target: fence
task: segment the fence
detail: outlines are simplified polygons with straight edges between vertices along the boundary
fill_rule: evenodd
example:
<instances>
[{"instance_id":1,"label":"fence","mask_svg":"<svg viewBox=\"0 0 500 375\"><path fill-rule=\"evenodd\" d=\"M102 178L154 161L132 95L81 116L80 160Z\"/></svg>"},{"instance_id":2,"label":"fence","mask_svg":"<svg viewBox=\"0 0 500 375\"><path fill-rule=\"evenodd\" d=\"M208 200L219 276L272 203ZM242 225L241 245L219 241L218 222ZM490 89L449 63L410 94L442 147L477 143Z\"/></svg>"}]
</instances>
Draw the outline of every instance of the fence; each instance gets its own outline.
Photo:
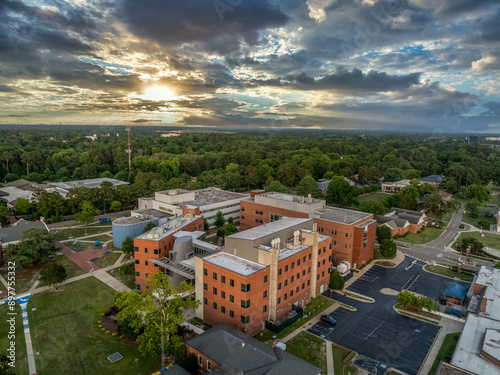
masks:
<instances>
[{"instance_id":1,"label":"fence","mask_svg":"<svg viewBox=\"0 0 500 375\"><path fill-rule=\"evenodd\" d=\"M296 312L296 314L292 317L288 319L284 322L279 325L274 324L269 321L266 321L265 325L267 329L271 330L270 331L278 333L287 328L293 324L298 320L304 316L304 312L302 308L298 306L294 305L292 305L292 310Z\"/></svg>"}]
</instances>

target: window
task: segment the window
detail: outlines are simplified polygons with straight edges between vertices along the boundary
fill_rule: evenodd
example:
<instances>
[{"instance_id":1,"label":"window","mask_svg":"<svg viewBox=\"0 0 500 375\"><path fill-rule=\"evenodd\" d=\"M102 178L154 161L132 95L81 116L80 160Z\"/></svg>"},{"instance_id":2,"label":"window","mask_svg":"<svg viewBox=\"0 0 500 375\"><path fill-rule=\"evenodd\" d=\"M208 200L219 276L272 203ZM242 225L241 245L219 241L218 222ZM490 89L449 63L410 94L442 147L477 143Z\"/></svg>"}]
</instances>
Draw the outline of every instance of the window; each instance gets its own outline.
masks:
<instances>
[{"instance_id":1,"label":"window","mask_svg":"<svg viewBox=\"0 0 500 375\"><path fill-rule=\"evenodd\" d=\"M305 287L305 284L303 282L302 285L302 291Z\"/></svg>"},{"instance_id":2,"label":"window","mask_svg":"<svg viewBox=\"0 0 500 375\"><path fill-rule=\"evenodd\" d=\"M268 293L266 289L263 293L263 298L267 298L267 295Z\"/></svg>"},{"instance_id":3,"label":"window","mask_svg":"<svg viewBox=\"0 0 500 375\"><path fill-rule=\"evenodd\" d=\"M241 219L245 219L245 216L243 215L241 215Z\"/></svg>"},{"instance_id":4,"label":"window","mask_svg":"<svg viewBox=\"0 0 500 375\"><path fill-rule=\"evenodd\" d=\"M303 259L303 263L307 262L306 261L306 256L304 256Z\"/></svg>"},{"instance_id":5,"label":"window","mask_svg":"<svg viewBox=\"0 0 500 375\"><path fill-rule=\"evenodd\" d=\"M281 290L281 283L278 283L278 290Z\"/></svg>"},{"instance_id":6,"label":"window","mask_svg":"<svg viewBox=\"0 0 500 375\"><path fill-rule=\"evenodd\" d=\"M145 253L148 253L148 249L146 247L145 249Z\"/></svg>"},{"instance_id":7,"label":"window","mask_svg":"<svg viewBox=\"0 0 500 375\"><path fill-rule=\"evenodd\" d=\"M158 249L154 249L154 254L160 254L160 250Z\"/></svg>"},{"instance_id":8,"label":"window","mask_svg":"<svg viewBox=\"0 0 500 375\"><path fill-rule=\"evenodd\" d=\"M212 368L212 366L211 362L207 360L207 371L211 372Z\"/></svg>"},{"instance_id":9,"label":"window","mask_svg":"<svg viewBox=\"0 0 500 375\"><path fill-rule=\"evenodd\" d=\"M263 308L263 313L266 313L267 311L267 305L264 305Z\"/></svg>"},{"instance_id":10,"label":"window","mask_svg":"<svg viewBox=\"0 0 500 375\"><path fill-rule=\"evenodd\" d=\"M221 291L221 298L224 299L225 299L225 291Z\"/></svg>"},{"instance_id":11,"label":"window","mask_svg":"<svg viewBox=\"0 0 500 375\"><path fill-rule=\"evenodd\" d=\"M308 267L308 273L312 272L311 271L311 267Z\"/></svg>"},{"instance_id":12,"label":"window","mask_svg":"<svg viewBox=\"0 0 500 375\"><path fill-rule=\"evenodd\" d=\"M345 237L348 238L348 233L347 234L346 232Z\"/></svg>"},{"instance_id":13,"label":"window","mask_svg":"<svg viewBox=\"0 0 500 375\"><path fill-rule=\"evenodd\" d=\"M307 286L310 286L310 280L307 281Z\"/></svg>"},{"instance_id":14,"label":"window","mask_svg":"<svg viewBox=\"0 0 500 375\"><path fill-rule=\"evenodd\" d=\"M216 295L217 295L217 288L213 287L213 294Z\"/></svg>"},{"instance_id":15,"label":"window","mask_svg":"<svg viewBox=\"0 0 500 375\"><path fill-rule=\"evenodd\" d=\"M336 241L334 241L334 245L336 245Z\"/></svg>"},{"instance_id":16,"label":"window","mask_svg":"<svg viewBox=\"0 0 500 375\"><path fill-rule=\"evenodd\" d=\"M324 277L324 271L322 271L322 277Z\"/></svg>"},{"instance_id":17,"label":"window","mask_svg":"<svg viewBox=\"0 0 500 375\"><path fill-rule=\"evenodd\" d=\"M298 259L297 262L297 266L300 266L300 259Z\"/></svg>"},{"instance_id":18,"label":"window","mask_svg":"<svg viewBox=\"0 0 500 375\"><path fill-rule=\"evenodd\" d=\"M226 310L224 306L221 306L221 313L224 314L225 314Z\"/></svg>"},{"instance_id":19,"label":"window","mask_svg":"<svg viewBox=\"0 0 500 375\"><path fill-rule=\"evenodd\" d=\"M329 262L331 262L331 257L332 259L331 254L328 259Z\"/></svg>"},{"instance_id":20,"label":"window","mask_svg":"<svg viewBox=\"0 0 500 375\"><path fill-rule=\"evenodd\" d=\"M302 276L305 276L305 270L302 271Z\"/></svg>"},{"instance_id":21,"label":"window","mask_svg":"<svg viewBox=\"0 0 500 375\"><path fill-rule=\"evenodd\" d=\"M154 266L154 267L159 268L159 265L155 263Z\"/></svg>"},{"instance_id":22,"label":"window","mask_svg":"<svg viewBox=\"0 0 500 375\"><path fill-rule=\"evenodd\" d=\"M204 298L203 300L205 305L209 304L208 303L208 302L207 298Z\"/></svg>"},{"instance_id":23,"label":"window","mask_svg":"<svg viewBox=\"0 0 500 375\"><path fill-rule=\"evenodd\" d=\"M311 254L308 255L308 260L311 260Z\"/></svg>"},{"instance_id":24,"label":"window","mask_svg":"<svg viewBox=\"0 0 500 375\"><path fill-rule=\"evenodd\" d=\"M299 288L301 287L297 286L296 289L296 293L298 293L299 292Z\"/></svg>"},{"instance_id":25,"label":"window","mask_svg":"<svg viewBox=\"0 0 500 375\"><path fill-rule=\"evenodd\" d=\"M322 263L324 266L325 262L325 259L323 259Z\"/></svg>"},{"instance_id":26,"label":"window","mask_svg":"<svg viewBox=\"0 0 500 375\"><path fill-rule=\"evenodd\" d=\"M250 291L250 284L243 284L242 282L241 287L241 291L246 293Z\"/></svg>"},{"instance_id":27,"label":"window","mask_svg":"<svg viewBox=\"0 0 500 375\"><path fill-rule=\"evenodd\" d=\"M285 302L286 301L288 297L287 294L288 293L285 293L284 298Z\"/></svg>"},{"instance_id":28,"label":"window","mask_svg":"<svg viewBox=\"0 0 500 375\"><path fill-rule=\"evenodd\" d=\"M319 248L318 251L318 255L322 254L321 253L321 248Z\"/></svg>"},{"instance_id":29,"label":"window","mask_svg":"<svg viewBox=\"0 0 500 375\"><path fill-rule=\"evenodd\" d=\"M347 244L344 244L344 247L347 248Z\"/></svg>"},{"instance_id":30,"label":"window","mask_svg":"<svg viewBox=\"0 0 500 375\"><path fill-rule=\"evenodd\" d=\"M135 259L135 264L138 264L136 265L140 264L140 260L139 259Z\"/></svg>"},{"instance_id":31,"label":"window","mask_svg":"<svg viewBox=\"0 0 500 375\"><path fill-rule=\"evenodd\" d=\"M294 276L291 276L291 281L289 282L293 283L294 281Z\"/></svg>"},{"instance_id":32,"label":"window","mask_svg":"<svg viewBox=\"0 0 500 375\"><path fill-rule=\"evenodd\" d=\"M148 266L148 261L145 261L145 266Z\"/></svg>"},{"instance_id":33,"label":"window","mask_svg":"<svg viewBox=\"0 0 500 375\"><path fill-rule=\"evenodd\" d=\"M142 289L141 288L141 287L138 283L136 286L137 291L138 290Z\"/></svg>"},{"instance_id":34,"label":"window","mask_svg":"<svg viewBox=\"0 0 500 375\"><path fill-rule=\"evenodd\" d=\"M198 355L198 365L201 366L203 365L203 357L200 355Z\"/></svg>"},{"instance_id":35,"label":"window","mask_svg":"<svg viewBox=\"0 0 500 375\"><path fill-rule=\"evenodd\" d=\"M263 211L257 210L254 212L258 215L263 215Z\"/></svg>"},{"instance_id":36,"label":"window","mask_svg":"<svg viewBox=\"0 0 500 375\"><path fill-rule=\"evenodd\" d=\"M318 269L321 265L321 262L318 262Z\"/></svg>"},{"instance_id":37,"label":"window","mask_svg":"<svg viewBox=\"0 0 500 375\"><path fill-rule=\"evenodd\" d=\"M241 207L241 211L245 211L245 207Z\"/></svg>"},{"instance_id":38,"label":"window","mask_svg":"<svg viewBox=\"0 0 500 375\"><path fill-rule=\"evenodd\" d=\"M318 281L320 277L320 276L318 273L317 278Z\"/></svg>"},{"instance_id":39,"label":"window","mask_svg":"<svg viewBox=\"0 0 500 375\"><path fill-rule=\"evenodd\" d=\"M205 268L204 267L203 272L204 276L207 276L207 269Z\"/></svg>"},{"instance_id":40,"label":"window","mask_svg":"<svg viewBox=\"0 0 500 375\"><path fill-rule=\"evenodd\" d=\"M216 310L217 310L217 303L215 302L213 302L213 309Z\"/></svg>"},{"instance_id":41,"label":"window","mask_svg":"<svg viewBox=\"0 0 500 375\"><path fill-rule=\"evenodd\" d=\"M329 247L330 251L332 248L332 244L330 242Z\"/></svg>"},{"instance_id":42,"label":"window","mask_svg":"<svg viewBox=\"0 0 500 375\"><path fill-rule=\"evenodd\" d=\"M145 276L146 280L149 276L149 273L146 273Z\"/></svg>"},{"instance_id":43,"label":"window","mask_svg":"<svg viewBox=\"0 0 500 375\"><path fill-rule=\"evenodd\" d=\"M268 275L265 275L264 278L264 283L267 283L268 281Z\"/></svg>"},{"instance_id":44,"label":"window","mask_svg":"<svg viewBox=\"0 0 500 375\"><path fill-rule=\"evenodd\" d=\"M232 318L234 318L234 311L230 310L229 312L229 316Z\"/></svg>"},{"instance_id":45,"label":"window","mask_svg":"<svg viewBox=\"0 0 500 375\"><path fill-rule=\"evenodd\" d=\"M278 215L278 214L271 213L270 216L270 222L272 222L280 220L282 217L282 215Z\"/></svg>"},{"instance_id":46,"label":"window","mask_svg":"<svg viewBox=\"0 0 500 375\"><path fill-rule=\"evenodd\" d=\"M230 286L233 287L234 287L234 280L232 279L230 279Z\"/></svg>"},{"instance_id":47,"label":"window","mask_svg":"<svg viewBox=\"0 0 500 375\"><path fill-rule=\"evenodd\" d=\"M140 277L140 272L135 272L136 277Z\"/></svg>"},{"instance_id":48,"label":"window","mask_svg":"<svg viewBox=\"0 0 500 375\"><path fill-rule=\"evenodd\" d=\"M139 248L138 247L134 247L134 250L135 252L139 252Z\"/></svg>"},{"instance_id":49,"label":"window","mask_svg":"<svg viewBox=\"0 0 500 375\"><path fill-rule=\"evenodd\" d=\"M203 289L206 290L208 290L208 287L206 283L203 284Z\"/></svg>"},{"instance_id":50,"label":"window","mask_svg":"<svg viewBox=\"0 0 500 375\"><path fill-rule=\"evenodd\" d=\"M278 297L277 304L280 304L281 302L281 297Z\"/></svg>"},{"instance_id":51,"label":"window","mask_svg":"<svg viewBox=\"0 0 500 375\"><path fill-rule=\"evenodd\" d=\"M291 268L292 269L294 269L295 265L294 261L293 263L292 261Z\"/></svg>"},{"instance_id":52,"label":"window","mask_svg":"<svg viewBox=\"0 0 500 375\"><path fill-rule=\"evenodd\" d=\"M217 273L213 272L213 279L216 280L217 280Z\"/></svg>"},{"instance_id":53,"label":"window","mask_svg":"<svg viewBox=\"0 0 500 375\"><path fill-rule=\"evenodd\" d=\"M299 278L300 280L300 272L298 272L296 277L298 281Z\"/></svg>"},{"instance_id":54,"label":"window","mask_svg":"<svg viewBox=\"0 0 500 375\"><path fill-rule=\"evenodd\" d=\"M241 316L241 323L244 324L248 324L250 321L250 315L246 316Z\"/></svg>"},{"instance_id":55,"label":"window","mask_svg":"<svg viewBox=\"0 0 500 375\"><path fill-rule=\"evenodd\" d=\"M234 296L232 295L230 295L230 302L234 303Z\"/></svg>"},{"instance_id":56,"label":"window","mask_svg":"<svg viewBox=\"0 0 500 375\"><path fill-rule=\"evenodd\" d=\"M226 279L224 275L223 277L221 274L221 281L224 285L226 283Z\"/></svg>"},{"instance_id":57,"label":"window","mask_svg":"<svg viewBox=\"0 0 500 375\"><path fill-rule=\"evenodd\" d=\"M323 253L327 252L326 251L326 245L323 249Z\"/></svg>"},{"instance_id":58,"label":"window","mask_svg":"<svg viewBox=\"0 0 500 375\"><path fill-rule=\"evenodd\" d=\"M279 268L278 273L278 275L282 275L282 270L283 269Z\"/></svg>"},{"instance_id":59,"label":"window","mask_svg":"<svg viewBox=\"0 0 500 375\"><path fill-rule=\"evenodd\" d=\"M241 300L241 307L245 309L250 307L250 300L244 301L245 300Z\"/></svg>"},{"instance_id":60,"label":"window","mask_svg":"<svg viewBox=\"0 0 500 375\"><path fill-rule=\"evenodd\" d=\"M290 291L290 297L292 297L294 293L293 289L291 290Z\"/></svg>"},{"instance_id":61,"label":"window","mask_svg":"<svg viewBox=\"0 0 500 375\"><path fill-rule=\"evenodd\" d=\"M285 272L288 272L288 265L286 265L285 268Z\"/></svg>"},{"instance_id":62,"label":"window","mask_svg":"<svg viewBox=\"0 0 500 375\"><path fill-rule=\"evenodd\" d=\"M284 283L284 286L287 286L288 284L288 279L286 279Z\"/></svg>"}]
</instances>

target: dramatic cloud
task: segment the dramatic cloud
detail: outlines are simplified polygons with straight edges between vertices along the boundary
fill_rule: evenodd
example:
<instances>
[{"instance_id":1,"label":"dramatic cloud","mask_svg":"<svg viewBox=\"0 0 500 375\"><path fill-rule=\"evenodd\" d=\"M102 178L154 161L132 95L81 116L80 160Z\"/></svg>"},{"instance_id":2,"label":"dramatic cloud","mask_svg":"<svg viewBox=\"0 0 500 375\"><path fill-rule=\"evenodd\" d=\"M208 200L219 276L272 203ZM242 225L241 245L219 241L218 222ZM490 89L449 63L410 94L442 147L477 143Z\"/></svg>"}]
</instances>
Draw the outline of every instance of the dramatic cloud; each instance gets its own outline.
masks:
<instances>
[{"instance_id":1,"label":"dramatic cloud","mask_svg":"<svg viewBox=\"0 0 500 375\"><path fill-rule=\"evenodd\" d=\"M0 2L0 108L5 123L40 122L98 124L122 123L127 120L138 123L275 128L280 127L362 129L396 129L438 131L500 131L500 22L500 5L498 1L432 0L224 0L167 1L163 0L7 0Z\"/></svg>"}]
</instances>

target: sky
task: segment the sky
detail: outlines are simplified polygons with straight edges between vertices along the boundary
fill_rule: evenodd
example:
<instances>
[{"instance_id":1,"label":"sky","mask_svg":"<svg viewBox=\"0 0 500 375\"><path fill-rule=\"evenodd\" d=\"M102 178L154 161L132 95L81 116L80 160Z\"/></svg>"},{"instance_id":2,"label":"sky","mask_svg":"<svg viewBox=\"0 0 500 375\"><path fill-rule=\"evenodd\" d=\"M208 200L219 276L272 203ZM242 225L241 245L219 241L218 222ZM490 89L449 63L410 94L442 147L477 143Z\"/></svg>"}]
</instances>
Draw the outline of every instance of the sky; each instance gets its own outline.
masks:
<instances>
[{"instance_id":1,"label":"sky","mask_svg":"<svg viewBox=\"0 0 500 375\"><path fill-rule=\"evenodd\" d=\"M160 0L4 0L0 2L0 123L11 124L49 123L107 125L117 124L270 128L359 129L368 130L482 133L500 133L500 2L495 0Z\"/></svg>"}]
</instances>

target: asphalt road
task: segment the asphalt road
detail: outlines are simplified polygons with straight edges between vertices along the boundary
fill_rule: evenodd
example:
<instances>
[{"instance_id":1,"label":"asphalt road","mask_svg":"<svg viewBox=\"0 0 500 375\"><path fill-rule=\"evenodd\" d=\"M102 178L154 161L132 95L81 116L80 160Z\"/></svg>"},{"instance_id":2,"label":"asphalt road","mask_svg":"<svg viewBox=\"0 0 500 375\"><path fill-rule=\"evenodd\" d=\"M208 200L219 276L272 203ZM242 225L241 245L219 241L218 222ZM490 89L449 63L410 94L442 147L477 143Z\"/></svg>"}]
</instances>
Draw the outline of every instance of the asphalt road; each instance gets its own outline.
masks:
<instances>
[{"instance_id":1,"label":"asphalt road","mask_svg":"<svg viewBox=\"0 0 500 375\"><path fill-rule=\"evenodd\" d=\"M406 271L406 267L412 263L413 259L406 256L406 260L394 269L374 266L346 289L360 293L375 299L375 303L368 303L352 299L334 292L328 291L322 295L355 307L357 311L340 308L329 314L338 321L336 327L331 327L325 323L319 322L310 328L309 332L354 350L360 354L356 360L355 364L374 374L382 374L387 367L395 367L412 375L417 374L439 330L438 326L413 319L396 313L392 307L397 301L395 296L385 295L379 292L383 288L389 288L398 291L405 289L431 297L437 300L447 286L452 280L423 271L424 262L418 262ZM459 282L465 286L470 284L463 282Z\"/></svg>"}]
</instances>

